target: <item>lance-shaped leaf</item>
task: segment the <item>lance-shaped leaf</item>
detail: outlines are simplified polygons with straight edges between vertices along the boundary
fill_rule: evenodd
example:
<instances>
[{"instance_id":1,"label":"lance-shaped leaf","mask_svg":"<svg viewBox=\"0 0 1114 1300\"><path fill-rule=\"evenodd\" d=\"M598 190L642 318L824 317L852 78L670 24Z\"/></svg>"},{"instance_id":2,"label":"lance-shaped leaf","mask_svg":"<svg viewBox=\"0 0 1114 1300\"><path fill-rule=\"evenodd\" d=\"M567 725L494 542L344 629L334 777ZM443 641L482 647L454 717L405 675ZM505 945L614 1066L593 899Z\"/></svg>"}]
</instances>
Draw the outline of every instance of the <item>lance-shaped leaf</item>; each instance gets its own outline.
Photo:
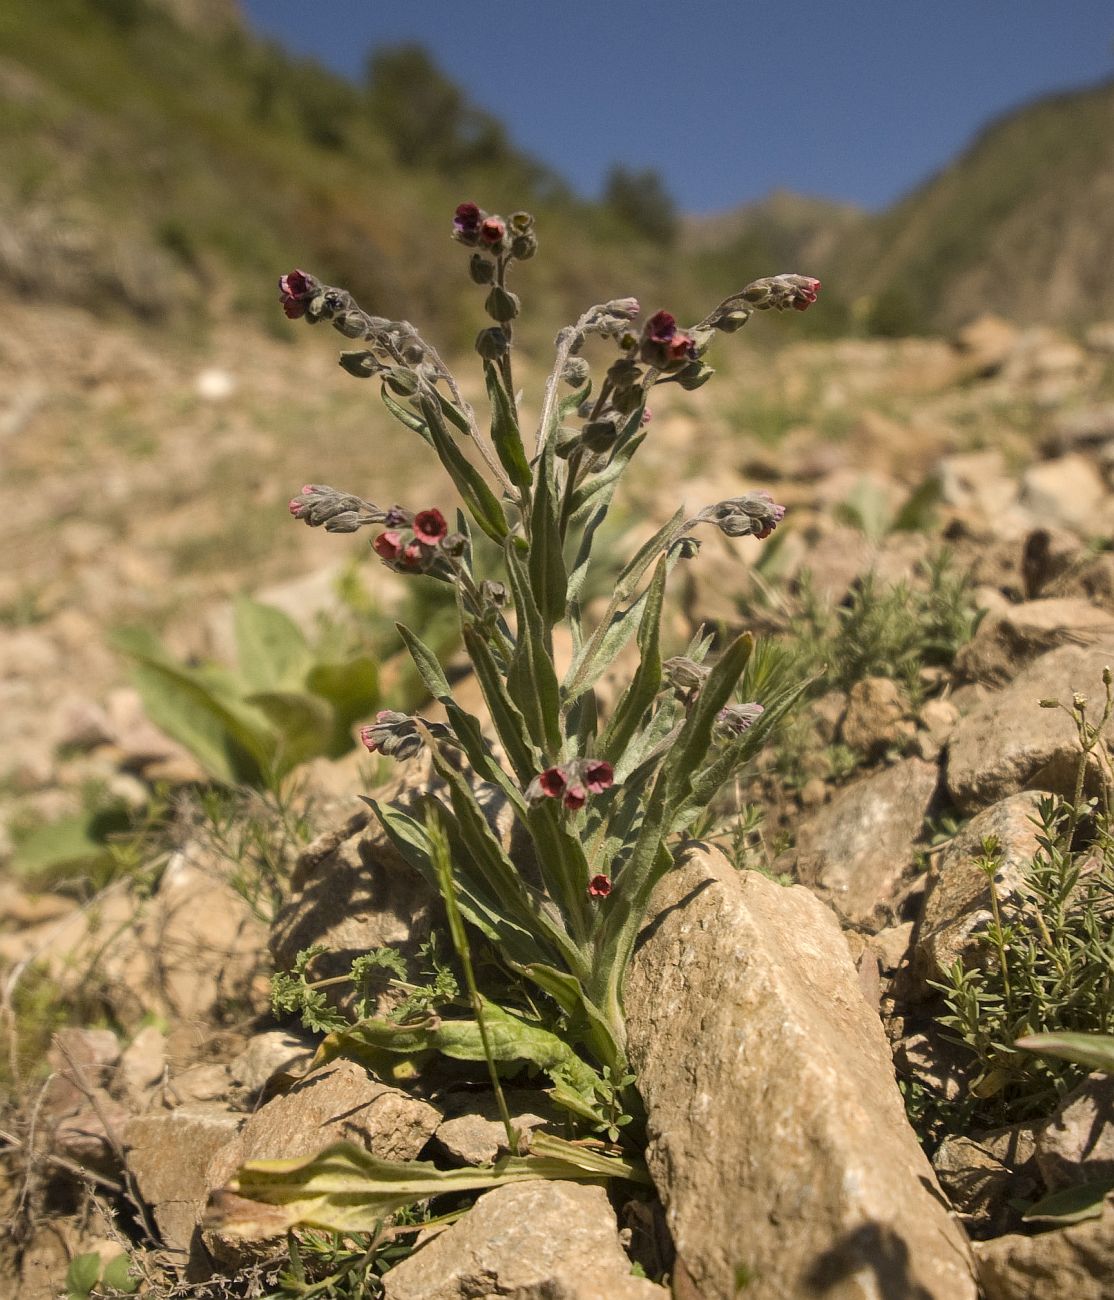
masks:
<instances>
[{"instance_id":1,"label":"lance-shaped leaf","mask_svg":"<svg viewBox=\"0 0 1114 1300\"><path fill-rule=\"evenodd\" d=\"M524 786L537 774L539 764L524 717L508 693L504 679L484 634L473 624L465 624L463 632L464 641L494 725L517 777Z\"/></svg>"},{"instance_id":2,"label":"lance-shaped leaf","mask_svg":"<svg viewBox=\"0 0 1114 1300\"><path fill-rule=\"evenodd\" d=\"M429 428L438 455L460 492L461 496L476 522L494 541L501 543L509 533L503 508L478 469L464 456L447 430L439 403L427 394L421 396L421 407Z\"/></svg>"},{"instance_id":3,"label":"lance-shaped leaf","mask_svg":"<svg viewBox=\"0 0 1114 1300\"><path fill-rule=\"evenodd\" d=\"M489 1189L509 1183L544 1179L602 1183L611 1178L647 1184L650 1180L641 1162L601 1154L598 1150L539 1133L532 1135L530 1156L507 1156L491 1167L442 1170L427 1162L395 1162L382 1160L351 1143L335 1143L311 1157L246 1163L238 1172L225 1193L215 1195L206 1219L207 1225L244 1241L264 1238L301 1225L339 1233L374 1232L388 1215L436 1196Z\"/></svg>"},{"instance_id":4,"label":"lance-shaped leaf","mask_svg":"<svg viewBox=\"0 0 1114 1300\"><path fill-rule=\"evenodd\" d=\"M494 365L486 362L484 369L487 389L492 411L491 439L498 457L511 480L519 488L528 489L531 485L533 477L525 452L513 404Z\"/></svg>"},{"instance_id":5,"label":"lance-shaped leaf","mask_svg":"<svg viewBox=\"0 0 1114 1300\"><path fill-rule=\"evenodd\" d=\"M534 598L525 565L509 539L504 551L517 617L517 638L507 677L507 690L522 714L534 743L545 752L555 756L560 747L560 732L558 712L558 684L552 660L547 649L546 629Z\"/></svg>"},{"instance_id":6,"label":"lance-shaped leaf","mask_svg":"<svg viewBox=\"0 0 1114 1300\"><path fill-rule=\"evenodd\" d=\"M619 761L638 726L656 697L661 683L662 669L660 653L660 625L667 574L667 559L662 555L649 587L638 633L640 656L639 666L599 741L599 756L614 764Z\"/></svg>"},{"instance_id":7,"label":"lance-shaped leaf","mask_svg":"<svg viewBox=\"0 0 1114 1300\"><path fill-rule=\"evenodd\" d=\"M446 418L462 433L471 435L471 425L467 416L447 397L438 389L434 389L435 393L442 411Z\"/></svg>"},{"instance_id":8,"label":"lance-shaped leaf","mask_svg":"<svg viewBox=\"0 0 1114 1300\"><path fill-rule=\"evenodd\" d=\"M1114 1073L1114 1035L1060 1032L1029 1035L1017 1040L1015 1046L1039 1055L1055 1057L1083 1065L1093 1070Z\"/></svg>"},{"instance_id":9,"label":"lance-shaped leaf","mask_svg":"<svg viewBox=\"0 0 1114 1300\"><path fill-rule=\"evenodd\" d=\"M434 445L427 423L419 416L396 401L384 384L380 390L382 400L390 413L406 427L414 432L418 433L428 444Z\"/></svg>"},{"instance_id":10,"label":"lance-shaped leaf","mask_svg":"<svg viewBox=\"0 0 1114 1300\"><path fill-rule=\"evenodd\" d=\"M395 626L406 647L431 698L441 701L451 696L451 688L438 659L434 652L411 630L404 624L396 622Z\"/></svg>"},{"instance_id":11,"label":"lance-shaped leaf","mask_svg":"<svg viewBox=\"0 0 1114 1300\"><path fill-rule=\"evenodd\" d=\"M625 1067L625 1060L613 1027L609 1026L597 1007L590 1001L581 982L574 976L542 963L532 962L515 968L549 994L569 1016L569 1035L576 1041L582 1041L589 1045L599 1060L610 1067L614 1073Z\"/></svg>"},{"instance_id":12,"label":"lance-shaped leaf","mask_svg":"<svg viewBox=\"0 0 1114 1300\"><path fill-rule=\"evenodd\" d=\"M553 448L551 442L544 449L538 465L538 475L530 516L530 545L528 568L532 590L542 617L550 628L565 616L567 605L567 576L562 551L562 540L558 522L558 504L555 478Z\"/></svg>"},{"instance_id":13,"label":"lance-shaped leaf","mask_svg":"<svg viewBox=\"0 0 1114 1300\"><path fill-rule=\"evenodd\" d=\"M314 1069L340 1056L361 1060L366 1049L409 1057L432 1051L460 1061L477 1062L486 1060L484 1040L478 1021L431 1016L422 1021L402 1024L372 1017L328 1035L319 1046L310 1069ZM488 999L483 999L483 1014L492 1058L500 1065L531 1065L555 1079L562 1079L589 1097L603 1084L600 1075L555 1034L511 1014Z\"/></svg>"}]
</instances>

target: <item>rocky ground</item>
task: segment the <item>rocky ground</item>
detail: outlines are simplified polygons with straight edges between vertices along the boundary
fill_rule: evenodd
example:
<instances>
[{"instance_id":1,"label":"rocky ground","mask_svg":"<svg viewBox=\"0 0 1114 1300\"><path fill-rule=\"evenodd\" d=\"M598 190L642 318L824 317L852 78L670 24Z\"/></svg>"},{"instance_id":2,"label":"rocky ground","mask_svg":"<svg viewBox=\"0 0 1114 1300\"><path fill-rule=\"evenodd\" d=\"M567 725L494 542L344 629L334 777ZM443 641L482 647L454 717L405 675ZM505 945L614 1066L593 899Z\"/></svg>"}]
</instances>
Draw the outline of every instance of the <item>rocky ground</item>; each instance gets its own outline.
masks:
<instances>
[{"instance_id":1,"label":"rocky ground","mask_svg":"<svg viewBox=\"0 0 1114 1300\"><path fill-rule=\"evenodd\" d=\"M1114 1210L1038 1233L1021 1210L1046 1193L1112 1176L1114 1143L1110 1081L1096 1075L1034 1116L988 1124L977 1059L944 1036L938 982L957 961L979 966L993 908L1024 910L1040 793L1073 795L1080 744L1070 717L1037 701L1081 691L1097 705L1114 643L1114 324L1094 325L1081 340L985 318L954 339L807 344L759 358L740 349L720 382L660 407L615 528L617 553L674 509L766 485L790 512L771 549L711 539L685 574L670 630L677 641L700 620L818 643L829 673L783 743L738 794L763 815L744 824L732 808L664 882L629 988L631 1048L647 1110L653 1197L610 1202L600 1188L538 1183L498 1189L413 1253L382 1256L388 1300L487 1296L624 1297L711 1297L915 1297L945 1300L1103 1294L1114 1263ZM444 494L335 363L331 342L222 337L178 351L71 315L21 306L0 347L8 566L0 587L1 753L0 977L7 1039L4 1210L10 1221L0 1289L35 1300L56 1295L75 1254L129 1255L153 1296L267 1294L287 1256L283 1237L247 1249L205 1219L205 1206L243 1159L304 1154L344 1137L379 1155L461 1166L491 1160L503 1130L467 1088L444 1086L420 1095L340 1061L302 1078L316 1037L270 1013L269 975L316 942L343 958L388 943L413 956L432 925L430 897L368 825L357 795L383 775L356 756L309 765L294 810L248 800L214 815L194 759L148 722L103 632L121 621L157 625L179 655L218 653L227 642L226 598L238 590L260 591L303 620L338 602L333 577L357 546L292 525L283 503L307 478L421 506ZM27 830L87 804L91 789L110 791L143 817L155 799L171 808L99 885L21 876L18 850ZM526 1127L554 1124L543 1093L523 1087L511 1098ZM946 588L924 568L945 545L961 583ZM855 641L823 609L866 610ZM867 617L902 582L882 637ZM999 843L994 889L979 862L987 835ZM950 622L914 594L950 592ZM382 606L400 597L365 565Z\"/></svg>"}]
</instances>

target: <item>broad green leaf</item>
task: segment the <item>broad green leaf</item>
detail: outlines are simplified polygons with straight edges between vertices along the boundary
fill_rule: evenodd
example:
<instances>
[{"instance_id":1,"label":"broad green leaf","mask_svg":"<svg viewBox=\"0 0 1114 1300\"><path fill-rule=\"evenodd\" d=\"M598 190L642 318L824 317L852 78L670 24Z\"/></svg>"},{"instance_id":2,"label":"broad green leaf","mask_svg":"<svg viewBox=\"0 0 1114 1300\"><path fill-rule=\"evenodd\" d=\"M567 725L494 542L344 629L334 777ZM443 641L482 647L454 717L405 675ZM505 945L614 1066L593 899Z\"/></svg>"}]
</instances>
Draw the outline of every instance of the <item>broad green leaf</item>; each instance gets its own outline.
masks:
<instances>
[{"instance_id":1,"label":"broad green leaf","mask_svg":"<svg viewBox=\"0 0 1114 1300\"><path fill-rule=\"evenodd\" d=\"M1083 1065L1093 1070L1114 1073L1114 1035L1056 1032L1030 1035L1017 1040L1015 1046L1039 1055L1055 1057Z\"/></svg>"},{"instance_id":2,"label":"broad green leaf","mask_svg":"<svg viewBox=\"0 0 1114 1300\"><path fill-rule=\"evenodd\" d=\"M552 442L543 451L538 466L538 477L534 492L530 521L530 547L528 566L531 588L544 622L551 627L565 617L567 604L567 575L562 552L562 540L558 522L559 502L557 497Z\"/></svg>"},{"instance_id":3,"label":"broad green leaf","mask_svg":"<svg viewBox=\"0 0 1114 1300\"><path fill-rule=\"evenodd\" d=\"M484 366L487 389L492 411L491 439L499 459L511 480L518 487L528 489L534 479L524 449L513 403L503 384L496 368L492 363L488 362Z\"/></svg>"},{"instance_id":4,"label":"broad green leaf","mask_svg":"<svg viewBox=\"0 0 1114 1300\"><path fill-rule=\"evenodd\" d=\"M890 531L915 531L930 532L934 524L936 508L943 496L943 484L939 475L934 473L923 480L921 484L914 490L901 507L890 526Z\"/></svg>"},{"instance_id":5,"label":"broad green leaf","mask_svg":"<svg viewBox=\"0 0 1114 1300\"><path fill-rule=\"evenodd\" d=\"M131 1274L131 1261L126 1253L117 1256L105 1265L102 1275L102 1284L129 1295L138 1291L140 1283L138 1279Z\"/></svg>"},{"instance_id":6,"label":"broad green leaf","mask_svg":"<svg viewBox=\"0 0 1114 1300\"><path fill-rule=\"evenodd\" d=\"M312 663L312 655L302 631L285 613L275 607L240 596L234 601L234 624L239 672L250 691L289 691L300 687Z\"/></svg>"},{"instance_id":7,"label":"broad green leaf","mask_svg":"<svg viewBox=\"0 0 1114 1300\"><path fill-rule=\"evenodd\" d=\"M1042 1221L1053 1221L1060 1226L1102 1217L1105 1198L1114 1190L1114 1177L1063 1188L1048 1195L1031 1205L1022 1217L1025 1222Z\"/></svg>"},{"instance_id":8,"label":"broad green leaf","mask_svg":"<svg viewBox=\"0 0 1114 1300\"><path fill-rule=\"evenodd\" d=\"M368 718L379 706L380 700L378 662L369 656L360 656L344 662L315 664L308 673L305 680L306 688L315 695L327 701L332 709L332 739L330 749L331 756L338 757L353 747L352 727L355 723Z\"/></svg>"},{"instance_id":9,"label":"broad green leaf","mask_svg":"<svg viewBox=\"0 0 1114 1300\"><path fill-rule=\"evenodd\" d=\"M434 445L426 422L415 413L404 407L394 399L384 384L380 389L381 397L385 405L392 415L401 422L404 426L417 433L429 444Z\"/></svg>"},{"instance_id":10,"label":"broad green leaf","mask_svg":"<svg viewBox=\"0 0 1114 1300\"><path fill-rule=\"evenodd\" d=\"M309 759L330 752L333 739L333 712L323 700L311 694L275 691L258 693L247 697L246 702L256 708L267 717L278 735L272 766L276 775L282 776Z\"/></svg>"},{"instance_id":11,"label":"broad green leaf","mask_svg":"<svg viewBox=\"0 0 1114 1300\"><path fill-rule=\"evenodd\" d=\"M434 399L424 394L421 403L438 455L460 492L461 496L476 522L484 532L496 542L502 543L509 531L502 506L482 475L460 451L446 428L440 407Z\"/></svg>"},{"instance_id":12,"label":"broad green leaf","mask_svg":"<svg viewBox=\"0 0 1114 1300\"><path fill-rule=\"evenodd\" d=\"M101 1272L101 1259L98 1253L90 1252L77 1255L71 1261L67 1270L65 1283L70 1292L79 1295L87 1295L100 1280Z\"/></svg>"},{"instance_id":13,"label":"broad green leaf","mask_svg":"<svg viewBox=\"0 0 1114 1300\"><path fill-rule=\"evenodd\" d=\"M505 1157L489 1168L442 1170L427 1162L385 1162L351 1143L335 1143L311 1158L250 1162L241 1168L228 1189L244 1200L218 1197L215 1219L224 1233L245 1240L270 1237L287 1227L308 1226L335 1232L375 1232L387 1215L435 1196L481 1190L514 1182L548 1179L595 1182L615 1178L645 1183L649 1178L641 1162L625 1161L547 1135L534 1134L530 1144L539 1154ZM268 1212L264 1206L281 1207Z\"/></svg>"},{"instance_id":14,"label":"broad green leaf","mask_svg":"<svg viewBox=\"0 0 1114 1300\"><path fill-rule=\"evenodd\" d=\"M17 842L12 853L12 869L25 885L42 888L91 872L96 866L112 861L107 842L109 836L128 831L130 824L128 812L122 805L91 812L84 812L65 817L35 828Z\"/></svg>"}]
</instances>

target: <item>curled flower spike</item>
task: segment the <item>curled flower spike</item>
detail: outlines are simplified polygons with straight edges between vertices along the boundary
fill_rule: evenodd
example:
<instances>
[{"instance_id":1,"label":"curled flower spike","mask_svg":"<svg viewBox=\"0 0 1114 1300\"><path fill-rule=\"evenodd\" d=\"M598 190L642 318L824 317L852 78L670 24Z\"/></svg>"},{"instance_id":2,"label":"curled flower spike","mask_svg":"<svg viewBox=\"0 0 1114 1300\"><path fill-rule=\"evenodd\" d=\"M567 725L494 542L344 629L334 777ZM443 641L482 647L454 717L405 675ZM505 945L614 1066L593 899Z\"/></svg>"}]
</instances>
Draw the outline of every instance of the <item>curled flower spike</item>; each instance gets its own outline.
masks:
<instances>
[{"instance_id":1,"label":"curled flower spike","mask_svg":"<svg viewBox=\"0 0 1114 1300\"><path fill-rule=\"evenodd\" d=\"M435 508L419 511L413 518L413 528L415 537L421 542L431 546L435 545L447 535L448 529L447 523L441 512Z\"/></svg>"},{"instance_id":2,"label":"curled flower spike","mask_svg":"<svg viewBox=\"0 0 1114 1300\"><path fill-rule=\"evenodd\" d=\"M716 714L715 731L725 738L736 738L746 732L764 712L764 706L756 702L727 705Z\"/></svg>"},{"instance_id":3,"label":"curled flower spike","mask_svg":"<svg viewBox=\"0 0 1114 1300\"><path fill-rule=\"evenodd\" d=\"M768 537L784 517L787 508L774 502L772 496L763 489L720 502L704 511L697 517L699 521L713 523L728 536L735 537L752 535L759 539Z\"/></svg>"},{"instance_id":4,"label":"curled flower spike","mask_svg":"<svg viewBox=\"0 0 1114 1300\"><path fill-rule=\"evenodd\" d=\"M289 501L288 510L293 517L301 520L311 527L324 526L328 532L353 532L366 525L381 522L385 519L385 513L376 505L352 494L344 493L330 486L305 484L300 493Z\"/></svg>"},{"instance_id":5,"label":"curled flower spike","mask_svg":"<svg viewBox=\"0 0 1114 1300\"><path fill-rule=\"evenodd\" d=\"M588 884L588 893L591 897L600 898L608 897L612 889L612 884L610 879L605 875L600 874L592 877Z\"/></svg>"},{"instance_id":6,"label":"curled flower spike","mask_svg":"<svg viewBox=\"0 0 1114 1300\"><path fill-rule=\"evenodd\" d=\"M606 761L578 759L565 764L546 769L532 780L525 791L526 800L533 805L547 798L561 798L565 807L572 811L580 810L591 795L601 793L615 783L612 765Z\"/></svg>"},{"instance_id":7,"label":"curled flower spike","mask_svg":"<svg viewBox=\"0 0 1114 1300\"><path fill-rule=\"evenodd\" d=\"M414 757L423 750L424 742L411 715L389 710L382 710L377 713L375 722L360 729L360 740L370 752L378 752L401 761Z\"/></svg>"},{"instance_id":8,"label":"curled flower spike","mask_svg":"<svg viewBox=\"0 0 1114 1300\"><path fill-rule=\"evenodd\" d=\"M782 274L777 276L764 278L753 282L738 296L757 310L773 309L780 311L790 308L803 311L816 302L822 283L814 277L791 274Z\"/></svg>"}]
</instances>

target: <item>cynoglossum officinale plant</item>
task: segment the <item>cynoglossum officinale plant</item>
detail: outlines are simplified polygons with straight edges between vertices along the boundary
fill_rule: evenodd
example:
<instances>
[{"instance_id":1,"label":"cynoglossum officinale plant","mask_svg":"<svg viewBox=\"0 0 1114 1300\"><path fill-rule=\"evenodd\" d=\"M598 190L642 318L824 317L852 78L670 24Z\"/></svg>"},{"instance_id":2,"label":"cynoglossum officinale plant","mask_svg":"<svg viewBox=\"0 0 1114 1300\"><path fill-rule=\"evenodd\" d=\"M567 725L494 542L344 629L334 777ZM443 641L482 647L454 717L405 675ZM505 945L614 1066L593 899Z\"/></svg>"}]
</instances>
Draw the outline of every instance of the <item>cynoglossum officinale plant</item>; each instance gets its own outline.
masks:
<instances>
[{"instance_id":1,"label":"cynoglossum officinale plant","mask_svg":"<svg viewBox=\"0 0 1114 1300\"><path fill-rule=\"evenodd\" d=\"M656 881L672 866L671 846L759 748L799 692L772 651L743 634L711 657L712 638L698 634L682 654L662 662L660 625L667 582L676 564L697 558L699 529L710 525L731 538L767 538L785 511L761 489L713 503L693 514L679 508L617 571L611 553L602 558L610 594L602 614L586 600L595 544L621 478L652 431L647 401L654 386L699 387L714 373L703 359L717 333L733 333L760 311L808 308L817 298L819 280L789 273L761 279L732 295L687 329L665 309L639 323L640 303L627 297L596 304L559 332L535 430L522 427L514 379L515 328L522 302L510 286L512 269L535 255L538 243L531 214L494 215L463 202L453 216L450 235L468 251L468 271L492 323L475 338L490 408L478 415L437 350L411 323L371 315L346 292L297 269L281 278L282 304L289 318L329 323L356 346L339 359L351 376L375 380L390 414L437 456L457 488L463 508L452 512L444 502L385 507L328 486L308 483L289 503L292 516L332 531L372 530L371 547L388 568L451 586L467 654L489 711L490 728L456 703L445 669L411 629L398 627L431 697L444 707L444 724L384 709L361 733L367 748L404 761L428 749L442 795L427 792L411 810L371 800L386 833L405 858L436 886L439 877L433 834L447 838L460 914L495 947L504 963L558 1003L569 1043L615 1080L626 1072L623 978ZM524 853L513 858L484 815L483 787L494 787L518 822ZM639 664L609 709L597 698L600 679L633 637ZM473 529L484 533L502 554L499 572L482 576L475 568ZM554 630L573 646L571 661L561 673L554 658ZM589 342L604 355L595 365L584 355Z\"/></svg>"}]
</instances>

